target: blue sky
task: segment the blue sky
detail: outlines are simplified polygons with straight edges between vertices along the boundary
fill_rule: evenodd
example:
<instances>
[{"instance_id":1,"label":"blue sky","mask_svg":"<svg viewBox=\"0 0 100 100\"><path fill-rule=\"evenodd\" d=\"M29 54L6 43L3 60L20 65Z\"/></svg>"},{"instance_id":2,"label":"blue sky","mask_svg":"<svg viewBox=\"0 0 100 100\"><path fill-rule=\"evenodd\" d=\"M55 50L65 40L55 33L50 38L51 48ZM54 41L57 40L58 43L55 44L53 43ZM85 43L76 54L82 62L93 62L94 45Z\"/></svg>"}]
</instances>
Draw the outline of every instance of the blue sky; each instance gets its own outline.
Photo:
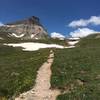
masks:
<instances>
[{"instance_id":1,"label":"blue sky","mask_svg":"<svg viewBox=\"0 0 100 100\"><path fill-rule=\"evenodd\" d=\"M68 28L68 24L75 20L85 19L89 19L92 16L100 16L100 0L0 0L0 22L5 23L9 22L14 21L28 17L33 16L33 15L39 17L44 26L46 27L49 33L56 32L61 33L65 35L68 35L70 32L75 30L75 28L69 27ZM99 25L91 25L87 26L84 26L90 28L97 31L100 31Z\"/></svg>"}]
</instances>

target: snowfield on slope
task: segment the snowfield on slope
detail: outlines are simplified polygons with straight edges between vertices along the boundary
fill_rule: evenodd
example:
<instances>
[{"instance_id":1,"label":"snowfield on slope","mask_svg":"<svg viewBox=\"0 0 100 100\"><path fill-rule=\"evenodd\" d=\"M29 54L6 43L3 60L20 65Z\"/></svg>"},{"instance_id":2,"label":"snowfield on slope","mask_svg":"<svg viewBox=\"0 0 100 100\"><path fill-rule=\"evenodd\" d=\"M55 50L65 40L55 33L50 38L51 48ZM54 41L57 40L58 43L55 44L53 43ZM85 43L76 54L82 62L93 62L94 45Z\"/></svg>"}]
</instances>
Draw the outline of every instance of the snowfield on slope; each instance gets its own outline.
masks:
<instances>
[{"instance_id":1,"label":"snowfield on slope","mask_svg":"<svg viewBox=\"0 0 100 100\"><path fill-rule=\"evenodd\" d=\"M26 51L34 51L44 48L57 48L61 49L68 48L74 48L74 46L65 47L65 46L55 44L51 44L37 43L32 42L28 42L26 43L14 43L8 44L4 43L3 45L17 47L22 47L23 49L21 50Z\"/></svg>"},{"instance_id":2,"label":"snowfield on slope","mask_svg":"<svg viewBox=\"0 0 100 100\"><path fill-rule=\"evenodd\" d=\"M79 41L69 41L68 44L72 46L73 45L77 44Z\"/></svg>"}]
</instances>

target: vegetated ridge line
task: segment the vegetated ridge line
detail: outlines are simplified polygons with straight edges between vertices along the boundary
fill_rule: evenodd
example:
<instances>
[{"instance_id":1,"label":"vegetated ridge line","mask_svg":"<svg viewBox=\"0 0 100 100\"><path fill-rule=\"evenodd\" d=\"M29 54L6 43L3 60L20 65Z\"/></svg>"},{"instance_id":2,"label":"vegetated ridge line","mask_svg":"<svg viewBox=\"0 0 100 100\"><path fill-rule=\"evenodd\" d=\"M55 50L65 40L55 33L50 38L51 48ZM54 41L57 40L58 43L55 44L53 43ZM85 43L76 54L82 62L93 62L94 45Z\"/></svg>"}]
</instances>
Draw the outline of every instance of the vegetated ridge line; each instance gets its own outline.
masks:
<instances>
[{"instance_id":1,"label":"vegetated ridge line","mask_svg":"<svg viewBox=\"0 0 100 100\"><path fill-rule=\"evenodd\" d=\"M60 93L60 91L58 90L51 90L50 88L51 86L50 81L52 73L51 70L51 66L54 60L54 53L51 49L50 54L46 62L42 65L38 71L36 81L35 87L34 85L33 89L30 90L24 93L20 94L21 95L14 100L56 100L56 98Z\"/></svg>"}]
</instances>

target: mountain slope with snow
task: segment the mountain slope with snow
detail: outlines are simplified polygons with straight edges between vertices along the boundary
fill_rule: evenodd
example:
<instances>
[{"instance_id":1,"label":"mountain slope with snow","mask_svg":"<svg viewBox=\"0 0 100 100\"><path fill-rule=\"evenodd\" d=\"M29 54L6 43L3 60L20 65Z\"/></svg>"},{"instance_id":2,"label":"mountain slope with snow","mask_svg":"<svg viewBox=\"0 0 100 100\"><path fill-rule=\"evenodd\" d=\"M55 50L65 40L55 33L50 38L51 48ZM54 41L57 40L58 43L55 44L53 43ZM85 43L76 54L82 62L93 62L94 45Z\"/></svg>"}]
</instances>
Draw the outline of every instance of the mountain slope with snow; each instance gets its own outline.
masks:
<instances>
[{"instance_id":1,"label":"mountain slope with snow","mask_svg":"<svg viewBox=\"0 0 100 100\"><path fill-rule=\"evenodd\" d=\"M15 38L15 39L18 38L22 40L37 39L43 39L48 37L48 34L46 30L40 22L39 18L34 16L33 16L29 18L28 18L13 22L0 26L0 37L4 38L5 40L5 37L10 38L10 39Z\"/></svg>"}]
</instances>

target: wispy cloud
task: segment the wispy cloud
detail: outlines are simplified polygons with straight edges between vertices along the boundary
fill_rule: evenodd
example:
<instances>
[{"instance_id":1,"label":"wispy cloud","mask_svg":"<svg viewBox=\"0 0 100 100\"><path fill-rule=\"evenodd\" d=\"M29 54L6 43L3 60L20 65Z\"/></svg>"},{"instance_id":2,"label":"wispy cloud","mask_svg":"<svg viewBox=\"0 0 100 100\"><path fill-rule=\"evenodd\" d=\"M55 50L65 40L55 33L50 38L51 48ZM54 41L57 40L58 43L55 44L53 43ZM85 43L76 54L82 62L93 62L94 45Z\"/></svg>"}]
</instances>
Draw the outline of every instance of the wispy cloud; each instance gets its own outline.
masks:
<instances>
[{"instance_id":1,"label":"wispy cloud","mask_svg":"<svg viewBox=\"0 0 100 100\"><path fill-rule=\"evenodd\" d=\"M78 28L78 29L74 31L69 33L71 36L76 38L79 37L80 38L88 36L88 35L98 33L97 31L87 28Z\"/></svg>"},{"instance_id":2,"label":"wispy cloud","mask_svg":"<svg viewBox=\"0 0 100 100\"><path fill-rule=\"evenodd\" d=\"M70 23L69 24L68 26L73 28L76 27L82 27L90 25L90 24L95 25L100 25L100 16L92 16L88 19L85 19L75 20Z\"/></svg>"},{"instance_id":3,"label":"wispy cloud","mask_svg":"<svg viewBox=\"0 0 100 100\"><path fill-rule=\"evenodd\" d=\"M1 21L0 24L0 26L3 26L4 25Z\"/></svg>"},{"instance_id":4,"label":"wispy cloud","mask_svg":"<svg viewBox=\"0 0 100 100\"><path fill-rule=\"evenodd\" d=\"M52 32L51 35L52 38L57 38L64 39L66 37L60 33L54 32Z\"/></svg>"}]
</instances>

